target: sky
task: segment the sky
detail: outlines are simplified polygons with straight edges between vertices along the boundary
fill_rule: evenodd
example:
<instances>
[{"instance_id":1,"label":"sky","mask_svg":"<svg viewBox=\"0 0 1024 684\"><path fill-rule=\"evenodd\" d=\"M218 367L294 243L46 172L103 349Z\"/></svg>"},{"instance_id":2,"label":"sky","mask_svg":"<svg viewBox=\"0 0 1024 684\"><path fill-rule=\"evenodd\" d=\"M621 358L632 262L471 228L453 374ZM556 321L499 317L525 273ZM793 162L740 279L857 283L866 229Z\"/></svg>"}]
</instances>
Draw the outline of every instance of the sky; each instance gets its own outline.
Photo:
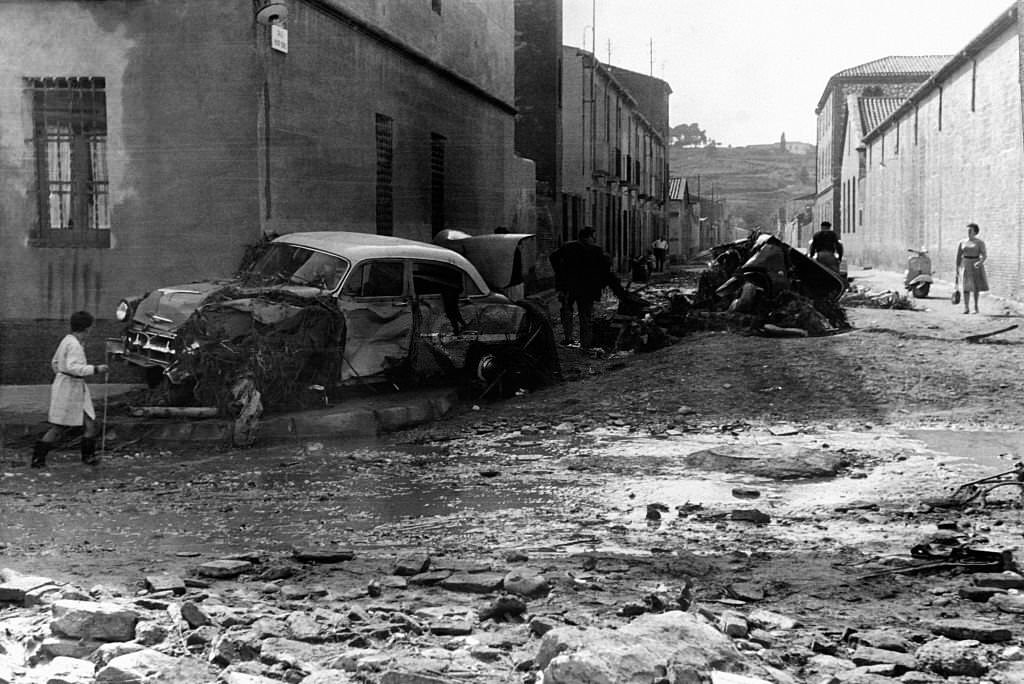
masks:
<instances>
[{"instance_id":1,"label":"sky","mask_svg":"<svg viewBox=\"0 0 1024 684\"><path fill-rule=\"evenodd\" d=\"M815 142L815 108L830 77L841 70L891 55L953 55L1014 4L1010 0L694 0L563 0L563 43L595 50L600 61L664 79L671 87L670 124L697 122L712 140L735 146L776 142L784 132L788 141Z\"/></svg>"}]
</instances>

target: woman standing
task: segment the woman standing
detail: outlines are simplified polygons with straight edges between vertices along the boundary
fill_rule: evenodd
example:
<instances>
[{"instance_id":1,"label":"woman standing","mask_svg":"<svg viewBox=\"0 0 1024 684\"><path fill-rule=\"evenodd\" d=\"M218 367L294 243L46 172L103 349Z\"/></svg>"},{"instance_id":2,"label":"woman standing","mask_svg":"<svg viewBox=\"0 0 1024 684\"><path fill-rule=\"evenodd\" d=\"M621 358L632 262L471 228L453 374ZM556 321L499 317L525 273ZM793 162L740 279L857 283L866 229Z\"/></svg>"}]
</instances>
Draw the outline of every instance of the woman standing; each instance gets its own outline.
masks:
<instances>
[{"instance_id":1,"label":"woman standing","mask_svg":"<svg viewBox=\"0 0 1024 684\"><path fill-rule=\"evenodd\" d=\"M956 258L956 265L960 278L963 296L964 314L970 313L969 297L973 292L974 312L978 314L978 305L979 293L989 289L984 265L987 255L985 243L977 237L980 230L977 224L971 222L967 227L967 238L961 241L958 246Z\"/></svg>"}]
</instances>

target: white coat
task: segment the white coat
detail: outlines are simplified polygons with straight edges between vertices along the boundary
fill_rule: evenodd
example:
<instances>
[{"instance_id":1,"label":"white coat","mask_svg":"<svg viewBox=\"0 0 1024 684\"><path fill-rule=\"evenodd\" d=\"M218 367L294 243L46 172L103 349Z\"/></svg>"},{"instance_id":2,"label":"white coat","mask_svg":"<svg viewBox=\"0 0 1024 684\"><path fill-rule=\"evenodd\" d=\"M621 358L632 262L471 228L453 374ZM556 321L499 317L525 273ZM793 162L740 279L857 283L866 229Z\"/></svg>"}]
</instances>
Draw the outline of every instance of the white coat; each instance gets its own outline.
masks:
<instances>
[{"instance_id":1,"label":"white coat","mask_svg":"<svg viewBox=\"0 0 1024 684\"><path fill-rule=\"evenodd\" d=\"M64 337L53 356L50 364L56 376L51 387L50 405L48 419L51 424L67 426L82 426L84 422L84 414L95 420L95 413L89 390L84 378L96 374L96 366L87 363L84 347L75 335L69 334Z\"/></svg>"}]
</instances>

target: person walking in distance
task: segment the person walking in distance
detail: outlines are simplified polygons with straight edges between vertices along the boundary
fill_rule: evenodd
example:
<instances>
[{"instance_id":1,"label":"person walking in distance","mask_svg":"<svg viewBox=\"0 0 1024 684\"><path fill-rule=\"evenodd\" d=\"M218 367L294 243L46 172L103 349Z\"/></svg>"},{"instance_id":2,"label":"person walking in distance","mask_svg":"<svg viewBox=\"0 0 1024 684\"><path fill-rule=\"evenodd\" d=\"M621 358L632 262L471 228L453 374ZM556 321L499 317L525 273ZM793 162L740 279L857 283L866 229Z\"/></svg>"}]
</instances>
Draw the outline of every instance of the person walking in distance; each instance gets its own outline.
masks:
<instances>
[{"instance_id":1,"label":"person walking in distance","mask_svg":"<svg viewBox=\"0 0 1024 684\"><path fill-rule=\"evenodd\" d=\"M843 257L843 246L837 235L832 229L831 223L827 221L822 221L820 230L813 234L808 253L809 256L836 273L840 273L840 262Z\"/></svg>"},{"instance_id":2,"label":"person walking in distance","mask_svg":"<svg viewBox=\"0 0 1024 684\"><path fill-rule=\"evenodd\" d=\"M579 318L581 351L589 351L592 344L592 320L594 303L600 300L604 287L611 287L619 296L623 291L621 284L612 272L610 259L596 243L596 235L593 227L585 227L579 231L578 239L566 243L554 251L549 258L555 274L555 284L561 306L560 312L563 331L563 341L567 346L572 340L574 306Z\"/></svg>"},{"instance_id":3,"label":"person walking in distance","mask_svg":"<svg viewBox=\"0 0 1024 684\"><path fill-rule=\"evenodd\" d=\"M973 294L974 310L975 314L979 313L979 293L989 290L984 264L987 259L987 250L984 242L977 237L980 231L979 226L975 223L968 223L967 228L967 237L959 242L956 257L956 266L959 277L963 295L964 314L970 313L969 296Z\"/></svg>"},{"instance_id":4,"label":"person walking in distance","mask_svg":"<svg viewBox=\"0 0 1024 684\"><path fill-rule=\"evenodd\" d=\"M107 373L109 369L105 364L94 365L87 362L84 346L85 339L89 336L94 320L92 315L84 310L71 314L70 325L71 332L63 338L52 358L51 365L55 377L51 386L48 420L51 426L42 438L36 442L30 466L34 468L45 468L47 454L67 428L81 426L84 430L81 440L81 459L90 466L99 463L96 454L96 429L95 412L85 377Z\"/></svg>"},{"instance_id":5,"label":"person walking in distance","mask_svg":"<svg viewBox=\"0 0 1024 684\"><path fill-rule=\"evenodd\" d=\"M663 272L668 252L669 244L663 235L652 242L652 249L656 264L656 270L659 272Z\"/></svg>"}]
</instances>

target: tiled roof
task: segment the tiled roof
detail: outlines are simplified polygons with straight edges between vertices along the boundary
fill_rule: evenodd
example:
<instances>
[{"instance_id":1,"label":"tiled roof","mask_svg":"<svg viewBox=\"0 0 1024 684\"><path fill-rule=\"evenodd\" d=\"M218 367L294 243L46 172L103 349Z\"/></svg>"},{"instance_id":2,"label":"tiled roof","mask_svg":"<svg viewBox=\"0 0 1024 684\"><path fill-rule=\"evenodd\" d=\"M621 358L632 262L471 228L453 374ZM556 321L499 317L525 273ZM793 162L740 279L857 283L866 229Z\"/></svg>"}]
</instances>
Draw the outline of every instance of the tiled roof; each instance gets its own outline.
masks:
<instances>
[{"instance_id":1,"label":"tiled roof","mask_svg":"<svg viewBox=\"0 0 1024 684\"><path fill-rule=\"evenodd\" d=\"M905 100L905 98L877 97L859 97L858 104L862 128L859 135L863 135L873 130L886 119L894 113Z\"/></svg>"},{"instance_id":2,"label":"tiled roof","mask_svg":"<svg viewBox=\"0 0 1024 684\"><path fill-rule=\"evenodd\" d=\"M932 74L944 65L952 57L949 55L926 55L922 56L889 56L846 69L835 74L832 78L853 78L879 76L891 76L917 74L927 76Z\"/></svg>"}]
</instances>

